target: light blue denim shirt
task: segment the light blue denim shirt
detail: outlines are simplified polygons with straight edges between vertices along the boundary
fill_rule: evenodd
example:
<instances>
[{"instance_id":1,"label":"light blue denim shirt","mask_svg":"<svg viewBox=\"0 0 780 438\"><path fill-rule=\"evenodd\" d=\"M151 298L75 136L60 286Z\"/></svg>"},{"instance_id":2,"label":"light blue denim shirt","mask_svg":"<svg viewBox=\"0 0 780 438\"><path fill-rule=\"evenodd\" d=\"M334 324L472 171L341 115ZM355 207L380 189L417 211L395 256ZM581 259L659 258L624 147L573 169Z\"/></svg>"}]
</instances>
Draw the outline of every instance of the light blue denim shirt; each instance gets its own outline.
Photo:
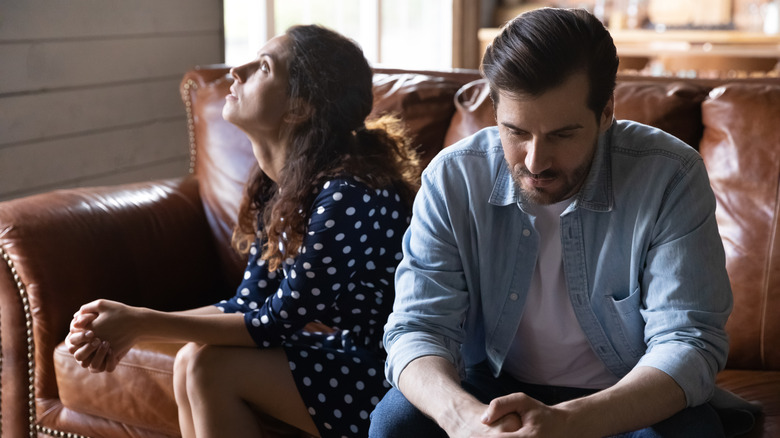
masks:
<instances>
[{"instance_id":1,"label":"light blue denim shirt","mask_svg":"<svg viewBox=\"0 0 780 438\"><path fill-rule=\"evenodd\" d=\"M633 122L617 121L600 138L586 183L561 216L561 236L565 277L574 312L596 355L612 373L621 378L637 365L654 367L670 375L683 389L690 407L706 402L713 395L715 374L725 366L729 345L724 326L732 308L732 295L725 267L725 257L714 214L716 203L701 157L690 146L659 130ZM539 240L532 218L523 211L523 201L506 164L497 128L488 128L442 151L424 171L422 185L414 204L413 217L403 241L404 256L396 272L396 297L393 312L386 323L384 340L389 356L385 366L388 380L395 385L409 361L432 354L449 359L463 376L464 367L487 360L496 375L501 369L518 327L536 262Z\"/></svg>"}]
</instances>

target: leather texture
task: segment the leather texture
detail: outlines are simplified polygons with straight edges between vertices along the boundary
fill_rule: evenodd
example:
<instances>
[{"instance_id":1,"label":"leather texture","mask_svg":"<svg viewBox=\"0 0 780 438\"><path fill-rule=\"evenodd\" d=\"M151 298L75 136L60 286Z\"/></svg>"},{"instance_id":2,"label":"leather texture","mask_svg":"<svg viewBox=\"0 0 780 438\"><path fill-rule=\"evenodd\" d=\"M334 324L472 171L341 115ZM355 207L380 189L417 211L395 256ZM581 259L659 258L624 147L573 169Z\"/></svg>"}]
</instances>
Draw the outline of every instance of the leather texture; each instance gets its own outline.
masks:
<instances>
[{"instance_id":1,"label":"leather texture","mask_svg":"<svg viewBox=\"0 0 780 438\"><path fill-rule=\"evenodd\" d=\"M705 130L700 149L705 162L718 203L716 214L727 257L727 264L735 299L734 309L727 325L731 338L730 367L736 368L780 371L780 278L780 239L778 227L780 208L780 131L777 124L780 119L780 87L762 84L730 84L712 90L702 107Z\"/></svg>"},{"instance_id":2,"label":"leather texture","mask_svg":"<svg viewBox=\"0 0 780 438\"><path fill-rule=\"evenodd\" d=\"M696 149L702 134L701 105L709 90L706 86L681 82L660 83L656 82L627 81L618 83L615 90L615 118L635 121L660 128L684 141ZM478 80L463 86L455 96L456 111L446 135L445 145L450 145L461 139L466 137L485 127L496 125L495 114L492 101L489 95L489 87L486 80Z\"/></svg>"},{"instance_id":3,"label":"leather texture","mask_svg":"<svg viewBox=\"0 0 780 438\"><path fill-rule=\"evenodd\" d=\"M54 351L55 369L60 400L63 406L71 410L133 426L158 430L167 435L174 436L179 433L176 404L173 387L173 364L177 351L184 345L180 343L143 343L130 350L112 373L91 373L80 366L62 343Z\"/></svg>"},{"instance_id":4,"label":"leather texture","mask_svg":"<svg viewBox=\"0 0 780 438\"><path fill-rule=\"evenodd\" d=\"M76 365L62 344L73 313L84 303L101 297L166 310L189 308L213 302L232 294L245 261L230 249L230 236L247 176L256 164L247 140L239 130L222 119L221 110L232 79L224 66L192 70L183 77L181 90L190 121L194 174L184 178L119 186L63 190L0 203L0 340L2 347L0 391L2 436L178 437L171 378L175 345L146 344L135 346L113 374L93 375ZM749 437L780 437L780 324L775 316L780 309L780 267L777 224L780 205L780 80L735 80L726 82L620 77L616 93L616 116L662 127L701 151L718 201L717 215L735 298L734 312L727 326L732 342L727 370L717 376L720 384L747 399L762 402L765 414ZM441 148L496 122L487 89L476 71L435 72L380 69L376 71L374 115L399 114L426 161Z\"/></svg>"}]
</instances>

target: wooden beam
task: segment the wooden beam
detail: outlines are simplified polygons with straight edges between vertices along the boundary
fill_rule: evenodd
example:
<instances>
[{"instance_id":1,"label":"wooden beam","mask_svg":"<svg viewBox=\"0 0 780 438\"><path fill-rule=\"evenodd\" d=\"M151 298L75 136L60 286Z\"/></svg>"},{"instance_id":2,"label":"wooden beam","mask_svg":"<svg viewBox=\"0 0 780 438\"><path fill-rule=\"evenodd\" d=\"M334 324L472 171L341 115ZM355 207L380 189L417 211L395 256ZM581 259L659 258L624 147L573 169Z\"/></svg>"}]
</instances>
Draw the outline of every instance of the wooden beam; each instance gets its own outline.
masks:
<instances>
[{"instance_id":1,"label":"wooden beam","mask_svg":"<svg viewBox=\"0 0 780 438\"><path fill-rule=\"evenodd\" d=\"M452 49L452 68L478 68L481 61L482 54L479 48L478 34L480 21L480 6L478 1L474 0L453 0Z\"/></svg>"}]
</instances>

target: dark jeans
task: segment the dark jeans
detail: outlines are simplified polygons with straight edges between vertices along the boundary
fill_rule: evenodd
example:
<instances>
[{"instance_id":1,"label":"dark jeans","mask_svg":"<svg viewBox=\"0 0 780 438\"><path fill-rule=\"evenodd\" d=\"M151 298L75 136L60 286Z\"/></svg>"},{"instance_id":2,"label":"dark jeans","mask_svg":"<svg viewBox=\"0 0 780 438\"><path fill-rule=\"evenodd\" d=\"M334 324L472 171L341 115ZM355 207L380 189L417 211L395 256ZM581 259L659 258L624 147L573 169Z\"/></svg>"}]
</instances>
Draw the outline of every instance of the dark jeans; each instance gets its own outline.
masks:
<instances>
[{"instance_id":1,"label":"dark jeans","mask_svg":"<svg viewBox=\"0 0 780 438\"><path fill-rule=\"evenodd\" d=\"M393 388L383 398L372 413L369 437L374 438L447 437L446 433L433 421L424 415L405 399L401 392ZM524 384L504 375L494 378L486 364L481 364L467 370L467 377L462 383L463 388L484 403L488 403L494 398L516 392L522 392L546 404L551 405L592 394L593 390ZM633 432L619 435L619 437L642 438L717 438L724 437L723 427L717 414L708 404L685 409L672 417L648 428Z\"/></svg>"}]
</instances>

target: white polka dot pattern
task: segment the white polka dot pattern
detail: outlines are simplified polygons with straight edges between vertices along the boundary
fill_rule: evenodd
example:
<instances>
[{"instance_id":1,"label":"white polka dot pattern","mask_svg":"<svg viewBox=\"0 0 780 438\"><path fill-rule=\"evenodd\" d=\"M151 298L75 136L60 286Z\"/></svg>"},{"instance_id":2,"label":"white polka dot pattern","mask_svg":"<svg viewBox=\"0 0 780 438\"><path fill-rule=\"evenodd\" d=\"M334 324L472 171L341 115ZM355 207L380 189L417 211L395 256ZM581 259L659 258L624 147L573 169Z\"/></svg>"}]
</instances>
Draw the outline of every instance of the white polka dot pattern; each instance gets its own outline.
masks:
<instances>
[{"instance_id":1,"label":"white polka dot pattern","mask_svg":"<svg viewBox=\"0 0 780 438\"><path fill-rule=\"evenodd\" d=\"M322 437L367 436L369 413L389 387L382 372L385 353L381 346L382 328L392 307L394 269L401 258L401 239L408 225L408 211L393 190L373 190L349 177L324 182L310 210L309 220L299 256L285 260L281 269L270 273L260 258L261 241L251 247L248 265L235 297L217 304L222 311L244 313L247 330L260 348L280 346L285 349L299 391ZM328 333L302 331L303 327L314 320L336 330Z\"/></svg>"}]
</instances>

